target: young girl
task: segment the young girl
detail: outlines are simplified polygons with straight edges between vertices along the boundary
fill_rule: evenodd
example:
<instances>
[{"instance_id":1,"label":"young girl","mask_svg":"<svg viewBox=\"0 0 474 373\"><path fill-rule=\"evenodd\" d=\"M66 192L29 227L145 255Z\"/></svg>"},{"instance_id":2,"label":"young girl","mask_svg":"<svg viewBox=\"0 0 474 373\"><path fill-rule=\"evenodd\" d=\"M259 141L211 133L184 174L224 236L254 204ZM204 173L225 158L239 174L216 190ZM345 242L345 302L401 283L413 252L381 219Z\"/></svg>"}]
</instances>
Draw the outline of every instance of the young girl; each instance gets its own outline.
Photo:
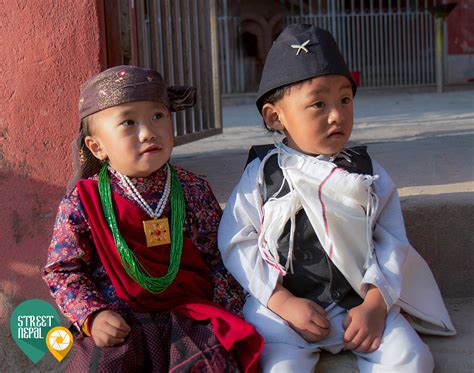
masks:
<instances>
[{"instance_id":1,"label":"young girl","mask_svg":"<svg viewBox=\"0 0 474 373\"><path fill-rule=\"evenodd\" d=\"M420 332L452 336L455 332L429 267L410 245L407 239L395 186L385 170L367 154L365 147L347 148L353 125L353 98L356 86L331 34L312 25L289 25L273 44L265 62L256 105L269 129L285 133L287 139L248 164L240 181L227 203L219 228L219 246L226 266L249 294L244 307L245 318L255 326L266 340L261 362L264 371L279 372L313 372L321 349L336 353L344 349L350 350L356 355L361 372L429 372L433 370L433 360L430 352L408 321Z\"/></svg>"},{"instance_id":2,"label":"young girl","mask_svg":"<svg viewBox=\"0 0 474 373\"><path fill-rule=\"evenodd\" d=\"M132 66L117 66L94 76L82 86L79 103L80 129L75 150L76 172L72 179L73 187L61 201L43 277L59 307L79 331L69 369L74 372L89 369L96 371L188 371L192 369L207 371L254 371L264 342L251 326L233 314L240 314L243 301L241 289L225 269L216 246L216 236L221 210L207 182L183 169L171 166L168 161L173 147L173 130L170 112L191 107L195 102L195 90L191 87L167 87L158 72Z\"/></svg>"}]
</instances>

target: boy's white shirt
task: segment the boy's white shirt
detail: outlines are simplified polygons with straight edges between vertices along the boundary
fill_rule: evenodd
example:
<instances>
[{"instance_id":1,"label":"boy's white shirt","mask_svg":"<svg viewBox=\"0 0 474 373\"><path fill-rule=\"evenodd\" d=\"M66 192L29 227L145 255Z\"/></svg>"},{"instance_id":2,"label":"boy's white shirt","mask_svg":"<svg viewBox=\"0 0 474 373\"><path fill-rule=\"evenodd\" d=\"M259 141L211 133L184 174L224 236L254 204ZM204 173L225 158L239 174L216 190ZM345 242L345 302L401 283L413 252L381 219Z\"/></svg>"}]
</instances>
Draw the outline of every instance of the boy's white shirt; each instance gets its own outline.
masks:
<instances>
[{"instance_id":1,"label":"boy's white shirt","mask_svg":"<svg viewBox=\"0 0 474 373\"><path fill-rule=\"evenodd\" d=\"M228 201L221 220L218 236L219 247L225 265L247 292L265 307L285 268L280 267L276 247L282 229L293 213L303 206L314 229L324 249L355 290L364 298L369 284L376 286L381 292L389 309L395 303L406 312L414 328L421 332L442 335L454 335L455 331L434 278L427 264L408 242L396 188L390 177L378 162L372 160L374 177L349 173L336 167L327 157L311 157L298 152L279 143L279 161L285 178L290 184L290 193L281 198L270 198L263 207L264 186L263 165L273 151L262 161L256 159L248 165ZM366 240L365 232L369 226L373 240ZM341 250L350 241L352 250ZM345 188L348 193L341 193L341 188ZM364 214L363 209L373 211ZM348 200L344 194L351 196Z\"/></svg>"}]
</instances>

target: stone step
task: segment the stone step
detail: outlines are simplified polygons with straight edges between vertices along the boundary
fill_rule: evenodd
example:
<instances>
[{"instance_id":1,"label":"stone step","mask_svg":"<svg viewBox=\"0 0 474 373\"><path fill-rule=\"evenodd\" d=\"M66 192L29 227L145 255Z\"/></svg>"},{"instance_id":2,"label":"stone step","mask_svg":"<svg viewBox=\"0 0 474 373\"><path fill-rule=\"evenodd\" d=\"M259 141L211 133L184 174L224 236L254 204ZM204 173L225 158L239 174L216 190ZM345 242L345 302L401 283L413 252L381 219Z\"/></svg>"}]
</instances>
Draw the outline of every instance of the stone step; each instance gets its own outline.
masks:
<instances>
[{"instance_id":1,"label":"stone step","mask_svg":"<svg viewBox=\"0 0 474 373\"><path fill-rule=\"evenodd\" d=\"M429 265L438 283L440 290L444 297L474 297L474 273L472 269L474 265L473 255L474 239L474 201L472 192L462 192L458 193L446 193L434 195L414 195L401 197L401 203L409 240L416 249ZM470 187L474 187L473 182Z\"/></svg>"}]
</instances>

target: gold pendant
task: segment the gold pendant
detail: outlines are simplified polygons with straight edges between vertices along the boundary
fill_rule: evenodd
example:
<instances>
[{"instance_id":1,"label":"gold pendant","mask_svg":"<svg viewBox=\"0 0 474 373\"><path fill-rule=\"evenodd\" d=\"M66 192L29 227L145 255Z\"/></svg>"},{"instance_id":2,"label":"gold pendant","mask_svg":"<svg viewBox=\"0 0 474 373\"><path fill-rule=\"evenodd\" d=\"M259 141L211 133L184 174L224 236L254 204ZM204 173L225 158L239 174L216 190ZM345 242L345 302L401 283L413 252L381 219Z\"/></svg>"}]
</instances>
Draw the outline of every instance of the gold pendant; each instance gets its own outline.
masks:
<instances>
[{"instance_id":1,"label":"gold pendant","mask_svg":"<svg viewBox=\"0 0 474 373\"><path fill-rule=\"evenodd\" d=\"M146 238L147 247L151 247L161 245L168 244L171 242L170 237L169 223L167 218L163 218L159 219L155 219L144 221L143 222L144 229Z\"/></svg>"}]
</instances>

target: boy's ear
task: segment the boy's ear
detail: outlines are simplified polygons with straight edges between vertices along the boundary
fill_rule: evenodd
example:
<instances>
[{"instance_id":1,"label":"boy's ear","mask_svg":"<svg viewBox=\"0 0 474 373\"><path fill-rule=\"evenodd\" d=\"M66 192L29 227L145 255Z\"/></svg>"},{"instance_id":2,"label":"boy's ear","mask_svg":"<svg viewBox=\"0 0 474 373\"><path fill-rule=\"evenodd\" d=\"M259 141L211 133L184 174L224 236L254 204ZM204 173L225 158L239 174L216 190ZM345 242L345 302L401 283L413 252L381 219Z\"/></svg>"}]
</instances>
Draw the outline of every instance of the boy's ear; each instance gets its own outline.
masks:
<instances>
[{"instance_id":1,"label":"boy's ear","mask_svg":"<svg viewBox=\"0 0 474 373\"><path fill-rule=\"evenodd\" d=\"M91 152L95 157L101 161L105 161L107 159L107 155L105 151L103 149L100 143L93 137L89 135L84 138L84 142L86 146Z\"/></svg>"},{"instance_id":2,"label":"boy's ear","mask_svg":"<svg viewBox=\"0 0 474 373\"><path fill-rule=\"evenodd\" d=\"M284 127L279 118L278 110L277 109L274 105L270 103L266 103L262 108L262 116L267 126L271 128L276 131L283 131Z\"/></svg>"}]
</instances>

